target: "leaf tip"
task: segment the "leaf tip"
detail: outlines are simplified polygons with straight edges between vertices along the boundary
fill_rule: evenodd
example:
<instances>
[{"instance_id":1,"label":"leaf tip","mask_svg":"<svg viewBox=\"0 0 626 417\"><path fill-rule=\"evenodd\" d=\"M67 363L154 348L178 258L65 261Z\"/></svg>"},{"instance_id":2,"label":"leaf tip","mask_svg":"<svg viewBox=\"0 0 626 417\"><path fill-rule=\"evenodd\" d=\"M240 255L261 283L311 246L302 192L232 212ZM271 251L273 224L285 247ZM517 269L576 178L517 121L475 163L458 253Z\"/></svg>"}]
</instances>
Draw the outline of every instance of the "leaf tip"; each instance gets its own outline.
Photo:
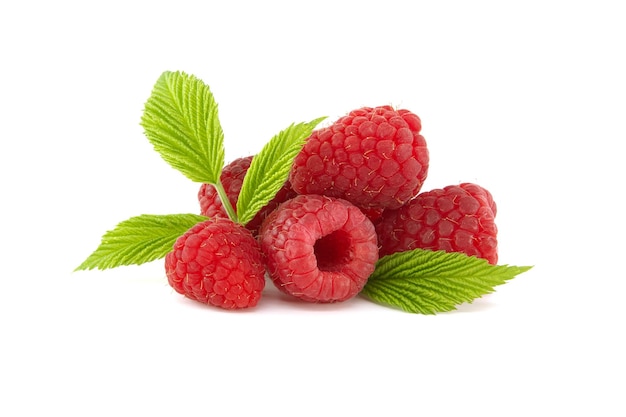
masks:
<instances>
[{"instance_id":1,"label":"leaf tip","mask_svg":"<svg viewBox=\"0 0 626 417\"><path fill-rule=\"evenodd\" d=\"M314 119L308 123L310 126L314 128L315 127L328 118L328 116L322 116L315 119Z\"/></svg>"}]
</instances>

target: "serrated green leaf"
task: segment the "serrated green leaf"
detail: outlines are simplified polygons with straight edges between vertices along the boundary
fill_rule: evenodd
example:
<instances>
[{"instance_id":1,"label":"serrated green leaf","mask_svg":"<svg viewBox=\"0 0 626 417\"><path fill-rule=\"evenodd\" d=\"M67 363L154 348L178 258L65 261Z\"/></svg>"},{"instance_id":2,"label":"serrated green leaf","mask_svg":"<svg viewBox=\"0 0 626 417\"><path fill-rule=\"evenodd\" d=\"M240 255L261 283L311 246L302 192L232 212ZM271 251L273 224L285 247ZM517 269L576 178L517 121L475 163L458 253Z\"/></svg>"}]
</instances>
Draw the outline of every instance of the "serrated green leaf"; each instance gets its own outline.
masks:
<instances>
[{"instance_id":1,"label":"serrated green leaf","mask_svg":"<svg viewBox=\"0 0 626 417\"><path fill-rule=\"evenodd\" d=\"M237 213L240 223L245 224L251 220L263 207L269 203L284 184L288 177L293 161L314 129L326 117L322 117L306 123L293 124L273 137L253 159L243 181L237 204Z\"/></svg>"},{"instance_id":2,"label":"serrated green leaf","mask_svg":"<svg viewBox=\"0 0 626 417\"><path fill-rule=\"evenodd\" d=\"M526 266L492 265L485 260L460 253L416 249L408 251L396 253L380 258L373 273L369 278L361 294L374 301L396 307L411 313L432 314L454 310L457 305L468 302L494 291L495 286L500 285L531 268Z\"/></svg>"},{"instance_id":3,"label":"serrated green leaf","mask_svg":"<svg viewBox=\"0 0 626 417\"><path fill-rule=\"evenodd\" d=\"M224 136L218 115L218 107L208 86L194 76L181 72L166 71L158 79L146 103L142 117L141 124L148 139L163 159L193 181L201 183L217 183L224 164Z\"/></svg>"},{"instance_id":4,"label":"serrated green leaf","mask_svg":"<svg viewBox=\"0 0 626 417\"><path fill-rule=\"evenodd\" d=\"M207 219L207 217L194 214L172 214L168 215L142 215L131 218L120 223L112 230L105 233L98 248L79 266L74 270L107 269L127 265L138 265L162 258L171 250L177 238L183 234L194 225Z\"/></svg>"}]
</instances>

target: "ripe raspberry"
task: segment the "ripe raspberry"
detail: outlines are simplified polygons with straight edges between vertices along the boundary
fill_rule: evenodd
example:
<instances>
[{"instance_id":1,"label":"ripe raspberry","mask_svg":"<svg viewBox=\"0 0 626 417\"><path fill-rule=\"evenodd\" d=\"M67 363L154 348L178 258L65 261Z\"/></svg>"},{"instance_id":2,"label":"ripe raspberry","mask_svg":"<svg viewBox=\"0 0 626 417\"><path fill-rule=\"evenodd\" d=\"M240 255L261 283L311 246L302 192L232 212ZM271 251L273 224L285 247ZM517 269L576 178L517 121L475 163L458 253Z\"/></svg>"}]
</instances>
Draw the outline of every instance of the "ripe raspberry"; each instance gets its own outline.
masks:
<instances>
[{"instance_id":1,"label":"ripe raspberry","mask_svg":"<svg viewBox=\"0 0 626 417\"><path fill-rule=\"evenodd\" d=\"M265 284L265 271L259 245L248 229L223 217L216 217L193 226L177 240L172 251L165 256L165 267L169 284L178 292L193 300L227 309L237 309L255 306L259 300Z\"/></svg>"},{"instance_id":2,"label":"ripe raspberry","mask_svg":"<svg viewBox=\"0 0 626 417\"><path fill-rule=\"evenodd\" d=\"M234 209L236 209L237 200L242 186L243 180L251 163L253 156L249 156L236 159L224 167L220 176L220 180L228 196L230 202ZM201 209L201 214L208 217L228 217L214 186L210 184L202 184L198 193L198 198ZM268 214L272 211L282 202L295 196L296 194L292 189L290 183L287 181L272 200L256 214L256 216L246 224L246 228L250 230L256 235L262 222Z\"/></svg>"},{"instance_id":3,"label":"ripe raspberry","mask_svg":"<svg viewBox=\"0 0 626 417\"><path fill-rule=\"evenodd\" d=\"M380 256L417 248L433 250L443 250L449 252L462 252L468 255L483 258L492 264L497 264L497 228L495 223L496 205L490 192L476 184L464 183L457 186L451 186L422 193L406 205L396 210L386 210L376 225L380 246Z\"/></svg>"},{"instance_id":4,"label":"ripe raspberry","mask_svg":"<svg viewBox=\"0 0 626 417\"><path fill-rule=\"evenodd\" d=\"M389 106L364 107L351 112L328 127L314 131L301 151L295 159L289 179L294 190L301 194L321 194L345 199L361 208L398 208L418 194L426 178L429 165L429 155L425 139L420 133L421 122L418 116L407 110L395 110Z\"/></svg>"},{"instance_id":5,"label":"ripe raspberry","mask_svg":"<svg viewBox=\"0 0 626 417\"><path fill-rule=\"evenodd\" d=\"M345 200L317 195L300 195L280 205L265 221L260 230L260 241L270 276L276 286L284 292L306 301L315 302L333 302L347 300L360 292L373 270L378 257L377 237L372 222L355 206Z\"/></svg>"}]
</instances>

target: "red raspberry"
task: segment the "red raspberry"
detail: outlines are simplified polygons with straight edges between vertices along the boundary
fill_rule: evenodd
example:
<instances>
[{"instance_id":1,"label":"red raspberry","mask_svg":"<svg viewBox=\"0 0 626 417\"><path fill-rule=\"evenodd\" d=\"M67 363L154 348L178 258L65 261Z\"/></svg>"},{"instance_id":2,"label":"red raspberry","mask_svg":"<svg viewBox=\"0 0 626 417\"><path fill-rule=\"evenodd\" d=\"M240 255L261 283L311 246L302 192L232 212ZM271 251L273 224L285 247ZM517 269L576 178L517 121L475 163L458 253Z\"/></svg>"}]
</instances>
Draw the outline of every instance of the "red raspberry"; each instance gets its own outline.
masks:
<instances>
[{"instance_id":1,"label":"red raspberry","mask_svg":"<svg viewBox=\"0 0 626 417\"><path fill-rule=\"evenodd\" d=\"M496 205L490 192L476 184L465 183L455 186L451 186L422 193L406 205L396 210L386 210L376 225L380 246L380 256L417 248L433 250L443 250L449 252L460 252L485 259L492 264L496 264L498 259L497 250L497 228L495 223Z\"/></svg>"},{"instance_id":2,"label":"red raspberry","mask_svg":"<svg viewBox=\"0 0 626 417\"><path fill-rule=\"evenodd\" d=\"M225 218L216 217L193 226L177 240L172 251L165 256L165 267L169 284L178 292L193 300L227 309L236 309L256 306L265 284L265 270L261 253L257 241L246 228Z\"/></svg>"},{"instance_id":3,"label":"red raspberry","mask_svg":"<svg viewBox=\"0 0 626 417\"><path fill-rule=\"evenodd\" d=\"M301 194L321 194L345 199L362 208L398 208L418 194L426 178L429 164L429 155L425 139L420 133L421 122L418 116L407 110L395 110L389 106L365 107L353 111L338 120L331 126L314 131L295 160L289 179L294 190Z\"/></svg>"},{"instance_id":4,"label":"red raspberry","mask_svg":"<svg viewBox=\"0 0 626 417\"><path fill-rule=\"evenodd\" d=\"M243 180L251 163L253 156L249 156L236 159L224 167L220 176L220 180L228 196L230 202L234 209L236 209L237 200L242 186ZM214 186L210 184L202 184L198 193L198 198L201 209L201 214L208 217L228 217ZM256 214L256 216L245 225L250 230L256 235L261 224L265 217L281 203L297 195L292 189L288 180L272 200Z\"/></svg>"},{"instance_id":5,"label":"red raspberry","mask_svg":"<svg viewBox=\"0 0 626 417\"><path fill-rule=\"evenodd\" d=\"M347 300L360 292L374 269L378 256L377 238L373 224L358 208L345 200L317 195L300 195L279 206L265 221L260 230L260 242L271 278L277 287L286 293L306 301L315 302L333 302Z\"/></svg>"}]
</instances>

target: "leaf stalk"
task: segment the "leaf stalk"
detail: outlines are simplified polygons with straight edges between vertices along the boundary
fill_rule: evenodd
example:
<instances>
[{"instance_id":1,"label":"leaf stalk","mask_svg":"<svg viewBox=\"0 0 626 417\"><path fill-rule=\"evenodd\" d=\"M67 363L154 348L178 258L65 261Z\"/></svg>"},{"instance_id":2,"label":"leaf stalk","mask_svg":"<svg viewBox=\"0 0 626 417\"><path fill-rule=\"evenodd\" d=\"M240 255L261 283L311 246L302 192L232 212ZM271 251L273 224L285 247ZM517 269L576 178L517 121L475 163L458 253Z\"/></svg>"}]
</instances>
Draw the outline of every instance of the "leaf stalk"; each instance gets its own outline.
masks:
<instances>
[{"instance_id":1,"label":"leaf stalk","mask_svg":"<svg viewBox=\"0 0 626 417\"><path fill-rule=\"evenodd\" d=\"M236 212L232 205L224 188L219 178L216 183L212 184L216 189L221 202L226 211L229 218L236 223L240 223Z\"/></svg>"}]
</instances>

